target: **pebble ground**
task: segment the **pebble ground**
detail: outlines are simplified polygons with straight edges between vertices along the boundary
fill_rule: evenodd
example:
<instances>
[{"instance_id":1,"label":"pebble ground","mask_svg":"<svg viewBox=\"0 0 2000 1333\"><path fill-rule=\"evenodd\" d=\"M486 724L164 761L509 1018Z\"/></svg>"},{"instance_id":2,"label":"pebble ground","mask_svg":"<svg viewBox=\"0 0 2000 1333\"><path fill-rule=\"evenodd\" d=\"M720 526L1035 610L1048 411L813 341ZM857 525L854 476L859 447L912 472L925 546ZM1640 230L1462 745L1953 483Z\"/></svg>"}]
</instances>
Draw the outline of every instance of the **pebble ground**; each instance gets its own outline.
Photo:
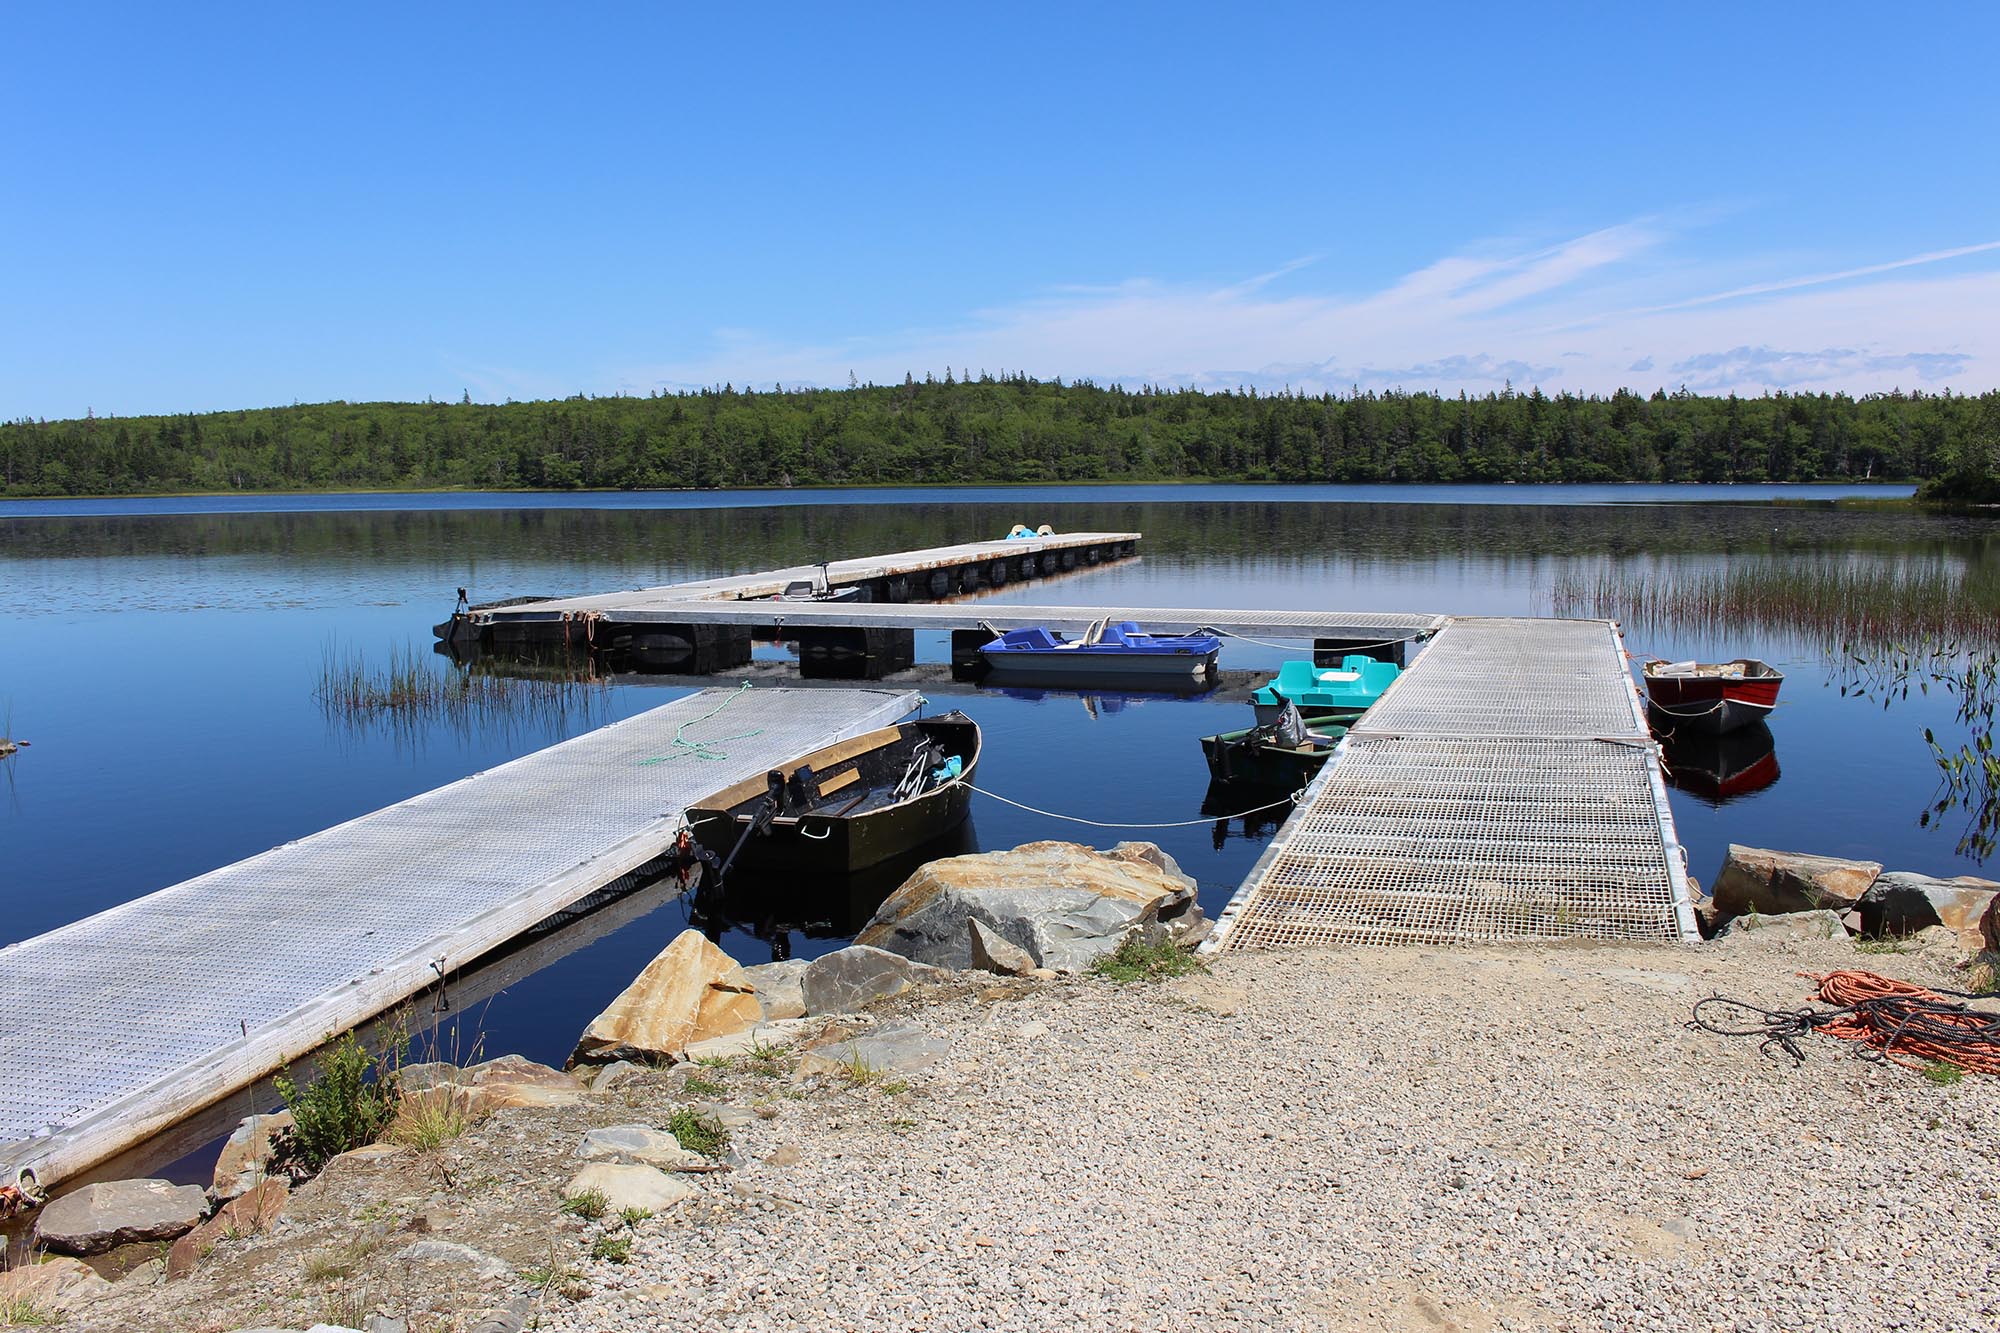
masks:
<instances>
[{"instance_id":1,"label":"pebble ground","mask_svg":"<svg viewBox=\"0 0 2000 1333\"><path fill-rule=\"evenodd\" d=\"M1992 1329L2000 1326L2000 1084L1975 1077L1944 1087L1816 1036L1802 1068L1684 1025L1694 1000L1717 991L1792 1008L1807 999L1798 971L1860 966L1937 982L1944 975L1915 956L1858 957L1846 943L1746 944L1679 948L1547 947L1455 952L1404 950L1228 955L1210 975L1151 987L1072 980L1037 990L962 994L911 1014L954 1042L943 1065L831 1096L791 1101L736 1132L742 1168L705 1181L702 1201L640 1226L628 1263L584 1263L590 1296L547 1309L542 1326L557 1329L1129 1330L1398 1329Z\"/></svg>"}]
</instances>

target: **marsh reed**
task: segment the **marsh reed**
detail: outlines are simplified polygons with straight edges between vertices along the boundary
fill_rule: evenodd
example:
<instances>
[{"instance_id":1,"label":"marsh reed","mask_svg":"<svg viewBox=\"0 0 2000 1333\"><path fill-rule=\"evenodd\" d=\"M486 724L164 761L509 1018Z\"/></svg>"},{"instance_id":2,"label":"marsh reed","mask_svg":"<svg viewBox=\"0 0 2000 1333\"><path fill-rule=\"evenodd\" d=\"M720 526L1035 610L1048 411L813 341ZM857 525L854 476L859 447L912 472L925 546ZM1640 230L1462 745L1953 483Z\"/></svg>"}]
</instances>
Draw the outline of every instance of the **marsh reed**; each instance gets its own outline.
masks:
<instances>
[{"instance_id":1,"label":"marsh reed","mask_svg":"<svg viewBox=\"0 0 2000 1333\"><path fill-rule=\"evenodd\" d=\"M1757 561L1688 569L1614 567L1568 572L1554 579L1550 600L1557 615L1605 616L1645 630L1677 630L1738 635L1749 629L1795 636L1827 653L1859 647L1948 642L1970 649L2000 647L2000 581L1985 571L1971 572L1944 562L1884 565L1825 560Z\"/></svg>"},{"instance_id":2,"label":"marsh reed","mask_svg":"<svg viewBox=\"0 0 2000 1333\"><path fill-rule=\"evenodd\" d=\"M358 730L381 724L404 736L438 725L465 735L478 731L507 731L523 725L558 730L572 723L592 724L604 717L609 696L607 683L587 668L555 668L504 676L443 662L404 645L390 647L385 663L376 665L357 649L331 642L324 645L314 697L327 719Z\"/></svg>"}]
</instances>

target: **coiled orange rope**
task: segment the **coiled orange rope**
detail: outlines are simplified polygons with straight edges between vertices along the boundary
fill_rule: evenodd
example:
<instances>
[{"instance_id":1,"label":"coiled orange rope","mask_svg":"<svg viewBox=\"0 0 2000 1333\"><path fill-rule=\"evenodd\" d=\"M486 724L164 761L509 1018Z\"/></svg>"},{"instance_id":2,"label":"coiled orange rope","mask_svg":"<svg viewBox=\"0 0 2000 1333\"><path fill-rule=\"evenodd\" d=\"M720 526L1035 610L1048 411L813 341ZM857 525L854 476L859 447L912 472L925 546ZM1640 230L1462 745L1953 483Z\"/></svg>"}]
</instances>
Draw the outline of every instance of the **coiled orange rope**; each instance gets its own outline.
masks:
<instances>
[{"instance_id":1,"label":"coiled orange rope","mask_svg":"<svg viewBox=\"0 0 2000 1333\"><path fill-rule=\"evenodd\" d=\"M1938 1060L1972 1071L2000 1076L2000 1014L1980 1011L1918 986L1859 970L1841 970L1822 975L1800 973L1818 982L1818 998L1842 1010L1816 1026L1828 1035L1867 1043L1879 1050L1883 1057L1915 1070Z\"/></svg>"}]
</instances>

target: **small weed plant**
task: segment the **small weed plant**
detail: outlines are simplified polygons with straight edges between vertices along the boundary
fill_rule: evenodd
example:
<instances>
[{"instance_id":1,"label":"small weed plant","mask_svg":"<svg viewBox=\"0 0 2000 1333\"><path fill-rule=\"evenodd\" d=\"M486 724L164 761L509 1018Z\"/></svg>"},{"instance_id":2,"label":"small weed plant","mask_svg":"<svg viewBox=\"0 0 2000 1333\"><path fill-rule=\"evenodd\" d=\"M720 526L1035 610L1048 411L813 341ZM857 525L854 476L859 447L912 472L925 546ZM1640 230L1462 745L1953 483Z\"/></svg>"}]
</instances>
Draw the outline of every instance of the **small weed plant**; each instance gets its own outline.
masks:
<instances>
[{"instance_id":1,"label":"small weed plant","mask_svg":"<svg viewBox=\"0 0 2000 1333\"><path fill-rule=\"evenodd\" d=\"M634 1228L642 1222L650 1219L654 1215L652 1210L640 1207L627 1207L620 1212L620 1221L628 1228Z\"/></svg>"},{"instance_id":2,"label":"small weed plant","mask_svg":"<svg viewBox=\"0 0 2000 1333\"><path fill-rule=\"evenodd\" d=\"M1120 984L1144 981L1151 983L1208 971L1207 967L1190 951L1166 940L1149 944L1138 932L1127 936L1115 951L1093 961L1091 972Z\"/></svg>"},{"instance_id":3,"label":"small weed plant","mask_svg":"<svg viewBox=\"0 0 2000 1333\"><path fill-rule=\"evenodd\" d=\"M282 1133L276 1156L286 1166L310 1175L318 1172L332 1157L378 1140L393 1120L399 1093L395 1070L407 1039L397 1038L389 1047L389 1056L379 1062L351 1031L332 1042L321 1057L318 1077L302 1088L286 1069L272 1080L295 1120L292 1130Z\"/></svg>"},{"instance_id":4,"label":"small weed plant","mask_svg":"<svg viewBox=\"0 0 2000 1333\"><path fill-rule=\"evenodd\" d=\"M728 1132L715 1117L702 1115L687 1107L675 1109L668 1123L668 1129L684 1149L713 1159L722 1157L729 1150L730 1140Z\"/></svg>"},{"instance_id":5,"label":"small weed plant","mask_svg":"<svg viewBox=\"0 0 2000 1333\"><path fill-rule=\"evenodd\" d=\"M560 1206L561 1213L593 1222L603 1217L608 1209L608 1198L601 1190L587 1189L565 1197Z\"/></svg>"},{"instance_id":6,"label":"small weed plant","mask_svg":"<svg viewBox=\"0 0 2000 1333\"><path fill-rule=\"evenodd\" d=\"M599 1236L593 1243L590 1252L592 1258L619 1264L623 1264L629 1261L632 1247L632 1238L626 1234L607 1234Z\"/></svg>"},{"instance_id":7,"label":"small weed plant","mask_svg":"<svg viewBox=\"0 0 2000 1333\"><path fill-rule=\"evenodd\" d=\"M696 1074L691 1073L685 1078L683 1086L685 1091L693 1096L712 1097L723 1095L726 1091L726 1086L721 1082Z\"/></svg>"},{"instance_id":8,"label":"small weed plant","mask_svg":"<svg viewBox=\"0 0 2000 1333\"><path fill-rule=\"evenodd\" d=\"M1895 938L1863 939L1855 940L1855 947L1858 953L1869 955L1880 955L1903 954L1909 952L1909 946L1903 941Z\"/></svg>"},{"instance_id":9,"label":"small weed plant","mask_svg":"<svg viewBox=\"0 0 2000 1333\"><path fill-rule=\"evenodd\" d=\"M0 1295L0 1327L29 1326L53 1326L65 1322L66 1315L59 1311L44 1307L27 1297L16 1295Z\"/></svg>"},{"instance_id":10,"label":"small weed plant","mask_svg":"<svg viewBox=\"0 0 2000 1333\"><path fill-rule=\"evenodd\" d=\"M1924 1077L1934 1084L1940 1086L1951 1086L1960 1083L1964 1076L1964 1071L1958 1066L1944 1060L1933 1060L1926 1064L1920 1071Z\"/></svg>"}]
</instances>

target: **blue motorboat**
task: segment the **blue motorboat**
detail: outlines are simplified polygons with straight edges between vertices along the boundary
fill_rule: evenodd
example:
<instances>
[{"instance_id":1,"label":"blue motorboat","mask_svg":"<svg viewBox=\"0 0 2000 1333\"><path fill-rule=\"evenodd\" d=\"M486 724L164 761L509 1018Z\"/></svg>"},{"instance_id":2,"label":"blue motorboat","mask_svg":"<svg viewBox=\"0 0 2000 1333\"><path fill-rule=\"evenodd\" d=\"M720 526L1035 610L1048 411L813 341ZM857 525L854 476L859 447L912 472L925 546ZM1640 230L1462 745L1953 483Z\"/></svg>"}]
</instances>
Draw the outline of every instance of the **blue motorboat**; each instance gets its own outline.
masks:
<instances>
[{"instance_id":1,"label":"blue motorboat","mask_svg":"<svg viewBox=\"0 0 2000 1333\"><path fill-rule=\"evenodd\" d=\"M1058 679L1067 681L1151 679L1185 681L1212 673L1221 647L1220 639L1213 634L1163 635L1145 632L1134 622L1112 622L1107 619L1097 621L1074 640L1042 627L1006 631L983 646L980 652L993 671L1018 678Z\"/></svg>"},{"instance_id":2,"label":"blue motorboat","mask_svg":"<svg viewBox=\"0 0 2000 1333\"><path fill-rule=\"evenodd\" d=\"M1296 706L1302 717L1354 720L1375 703L1401 673L1398 665L1351 653L1336 667L1322 667L1305 660L1284 661L1277 676L1253 694L1252 699L1260 727L1276 720L1287 700Z\"/></svg>"}]
</instances>

